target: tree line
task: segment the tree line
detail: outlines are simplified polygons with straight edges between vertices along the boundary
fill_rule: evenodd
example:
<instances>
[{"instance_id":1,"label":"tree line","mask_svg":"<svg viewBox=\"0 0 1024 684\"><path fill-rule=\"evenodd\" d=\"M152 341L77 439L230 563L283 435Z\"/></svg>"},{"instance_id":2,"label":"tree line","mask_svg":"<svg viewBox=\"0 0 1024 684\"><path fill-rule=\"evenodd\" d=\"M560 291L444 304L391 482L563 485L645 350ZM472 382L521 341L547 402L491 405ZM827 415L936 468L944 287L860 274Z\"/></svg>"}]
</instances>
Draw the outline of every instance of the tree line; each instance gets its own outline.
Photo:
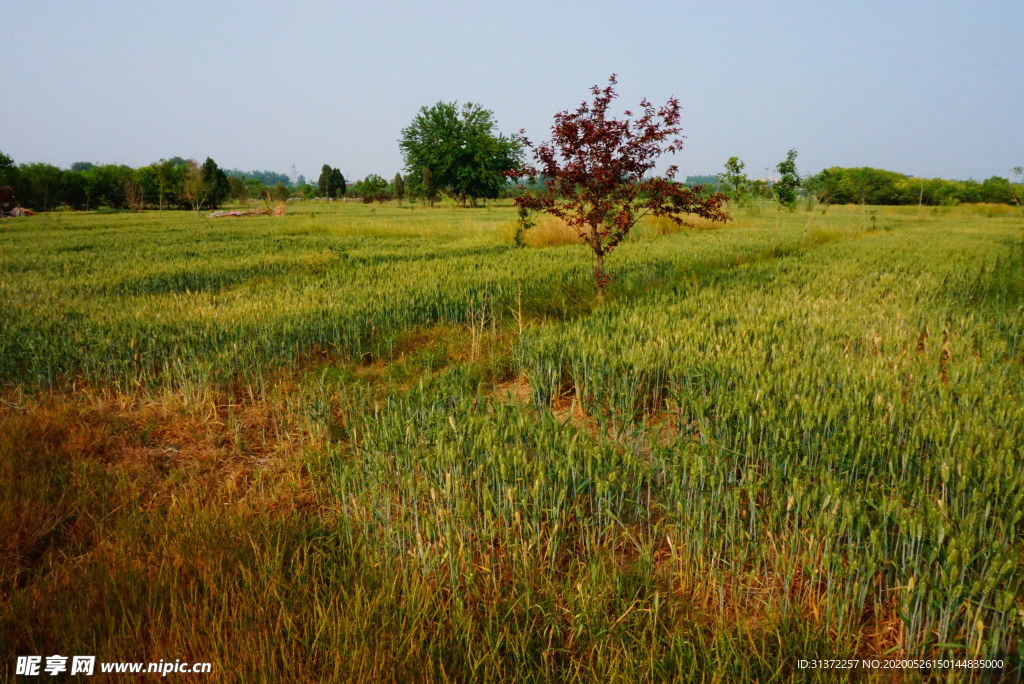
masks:
<instances>
[{"instance_id":1,"label":"tree line","mask_svg":"<svg viewBox=\"0 0 1024 684\"><path fill-rule=\"evenodd\" d=\"M269 174L273 172L255 172L251 175L234 170L226 172L209 157L202 164L179 157L160 160L144 167L134 168L125 165L76 162L66 169L44 163L31 163L16 165L11 157L0 151L0 187L8 186L19 204L36 210L47 211L63 207L75 210L90 210L102 208L139 210L146 207L162 209L189 209L196 210L217 208L230 198L241 200L265 196L285 199L291 192L279 178L275 186L268 187L258 173Z\"/></svg>"},{"instance_id":2,"label":"tree line","mask_svg":"<svg viewBox=\"0 0 1024 684\"><path fill-rule=\"evenodd\" d=\"M420 109L398 142L405 162L405 173L399 172L389 181L375 173L349 184L340 170L325 163L315 186L300 175L294 184L286 174L270 171L223 170L209 157L202 164L176 156L136 169L123 165L76 162L66 169L43 163L17 164L0 151L0 186L23 207L46 211L62 207L78 210L106 208L138 210L145 207L164 209L217 209L230 199L243 204L255 199L282 201L292 198L359 199L365 202L417 200L432 204L443 196L462 204L476 206L479 200L543 193L548 179L515 177L514 170L522 166L525 137L498 133L493 113L474 103L440 103ZM870 167L833 167L799 180L803 195L822 203L889 205L950 205L978 202L1020 204L1024 198L1024 171L1015 168L1017 183L996 175L983 181L922 178ZM778 198L778 180L747 178L742 160L732 156L718 175L688 176L684 185L725 192L739 205L762 199ZM795 196L784 203L791 207Z\"/></svg>"},{"instance_id":3,"label":"tree line","mask_svg":"<svg viewBox=\"0 0 1024 684\"><path fill-rule=\"evenodd\" d=\"M950 180L938 178L919 178L891 171L869 167L831 167L800 180L804 193L820 203L827 204L908 205L944 206L974 203L1020 204L1024 198L1024 171L1019 166L1013 170L1018 183L1004 177L993 176L981 182L974 180ZM744 172L744 163L735 156L725 162L724 171L714 176L687 176L687 185L701 184L725 191L739 204L759 199L771 199L775 182L765 179L749 179Z\"/></svg>"},{"instance_id":4,"label":"tree line","mask_svg":"<svg viewBox=\"0 0 1024 684\"><path fill-rule=\"evenodd\" d=\"M220 168L213 159L207 158L202 164L177 156L137 168L119 164L96 164L89 162L76 162L66 169L45 163L15 164L11 157L0 151L0 184L14 200L14 204L39 211L49 211L61 208L81 210L113 209L117 210L166 209L202 210L220 208L228 200L243 204L253 200L285 201L290 198L352 199L373 202L404 200L434 203L443 195L452 195L449 170L441 170L441 186L436 182L430 168L424 167L405 173L397 172L390 182L376 173L350 184L339 169L325 164L316 185L309 183L301 175L294 184L286 174L270 171L244 171ZM479 197L512 197L516 188L499 173L492 181L492 188L477 193L475 188L457 190L459 200L476 202Z\"/></svg>"},{"instance_id":5,"label":"tree line","mask_svg":"<svg viewBox=\"0 0 1024 684\"><path fill-rule=\"evenodd\" d=\"M844 168L832 167L806 179L805 186L819 201L837 204L910 205L954 205L966 203L987 203L1018 204L1024 197L1024 184L1011 182L1007 177L993 176L981 182L972 179L964 180L949 180L938 178L918 178L890 171L868 167ZM1017 180L1024 180L1017 169Z\"/></svg>"}]
</instances>

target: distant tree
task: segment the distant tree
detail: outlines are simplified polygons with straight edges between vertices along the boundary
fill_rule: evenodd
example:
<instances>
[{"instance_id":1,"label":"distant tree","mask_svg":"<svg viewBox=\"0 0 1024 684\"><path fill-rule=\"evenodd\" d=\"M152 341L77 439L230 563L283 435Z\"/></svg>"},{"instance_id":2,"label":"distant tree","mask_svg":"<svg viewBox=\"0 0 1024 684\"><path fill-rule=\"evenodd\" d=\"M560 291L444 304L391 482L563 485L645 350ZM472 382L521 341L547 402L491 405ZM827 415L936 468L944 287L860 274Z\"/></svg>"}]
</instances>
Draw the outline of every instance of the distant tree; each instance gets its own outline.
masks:
<instances>
[{"instance_id":1,"label":"distant tree","mask_svg":"<svg viewBox=\"0 0 1024 684\"><path fill-rule=\"evenodd\" d=\"M328 164L323 164L318 181L318 187L321 197L333 199L334 195L334 190L331 175L332 169Z\"/></svg>"},{"instance_id":2,"label":"distant tree","mask_svg":"<svg viewBox=\"0 0 1024 684\"><path fill-rule=\"evenodd\" d=\"M722 174L718 174L714 175L687 175L683 184L692 188L696 186L709 186L717 190L718 190L721 183Z\"/></svg>"},{"instance_id":3,"label":"distant tree","mask_svg":"<svg viewBox=\"0 0 1024 684\"><path fill-rule=\"evenodd\" d=\"M15 177L17 174L17 167L13 159L4 153L0 151L0 185L13 185Z\"/></svg>"},{"instance_id":4,"label":"distant tree","mask_svg":"<svg viewBox=\"0 0 1024 684\"><path fill-rule=\"evenodd\" d=\"M765 179L753 179L749 185L749 200L758 199L771 199L773 195L770 183Z\"/></svg>"},{"instance_id":5,"label":"distant tree","mask_svg":"<svg viewBox=\"0 0 1024 684\"><path fill-rule=\"evenodd\" d=\"M733 200L742 205L747 204L751 191L750 181L743 171L745 163L737 157L733 156L728 159L724 166L725 172L719 175L719 186L723 187Z\"/></svg>"},{"instance_id":6,"label":"distant tree","mask_svg":"<svg viewBox=\"0 0 1024 684\"><path fill-rule=\"evenodd\" d=\"M423 196L430 206L432 207L437 198L437 187L433 180L433 175L429 167L424 167L422 170L422 182L421 184Z\"/></svg>"},{"instance_id":7,"label":"distant tree","mask_svg":"<svg viewBox=\"0 0 1024 684\"><path fill-rule=\"evenodd\" d=\"M19 166L20 187L16 188L18 197L23 205L41 211L48 211L56 207L59 201L62 173L58 167L43 163L32 163Z\"/></svg>"},{"instance_id":8,"label":"distant tree","mask_svg":"<svg viewBox=\"0 0 1024 684\"><path fill-rule=\"evenodd\" d=\"M496 198L508 182L506 173L518 167L521 162L522 147L516 138L497 134L492 112L474 103L463 104L439 102L432 107L422 107L410 125L402 130L400 145L408 171L421 173L429 168L434 186L458 199L463 206L469 201L475 206L479 198Z\"/></svg>"},{"instance_id":9,"label":"distant tree","mask_svg":"<svg viewBox=\"0 0 1024 684\"><path fill-rule=\"evenodd\" d=\"M105 206L113 208L123 208L128 206L125 194L125 179L130 176L135 176L136 171L125 165L105 164L103 165L96 165L83 172L86 182L86 190L92 203L98 206Z\"/></svg>"},{"instance_id":10,"label":"distant tree","mask_svg":"<svg viewBox=\"0 0 1024 684\"><path fill-rule=\"evenodd\" d=\"M805 180L803 184L806 189L817 197L819 202L829 202L839 204L894 204L899 200L900 192L897 183L901 180L907 178L905 175L868 167L845 168L831 167Z\"/></svg>"},{"instance_id":11,"label":"distant tree","mask_svg":"<svg viewBox=\"0 0 1024 684\"><path fill-rule=\"evenodd\" d=\"M780 206L785 207L790 211L794 211L797 195L797 191L801 186L801 179L797 172L795 161L798 153L794 148L787 153L786 159L777 165L776 169L780 177L772 186L773 192Z\"/></svg>"},{"instance_id":12,"label":"distant tree","mask_svg":"<svg viewBox=\"0 0 1024 684\"><path fill-rule=\"evenodd\" d=\"M993 203L1002 203L1011 204L1014 200L1014 191L1009 179L997 176L992 176L981 183L981 201Z\"/></svg>"},{"instance_id":13,"label":"distant tree","mask_svg":"<svg viewBox=\"0 0 1024 684\"><path fill-rule=\"evenodd\" d=\"M62 172L61 178L60 195L62 203L76 210L87 208L88 201L86 173L69 170L66 170Z\"/></svg>"},{"instance_id":14,"label":"distant tree","mask_svg":"<svg viewBox=\"0 0 1024 684\"><path fill-rule=\"evenodd\" d=\"M396 173L396 174L392 182L392 193L395 199L401 202L405 195L405 185L401 173Z\"/></svg>"},{"instance_id":15,"label":"distant tree","mask_svg":"<svg viewBox=\"0 0 1024 684\"><path fill-rule=\"evenodd\" d=\"M296 180L296 187L300 187L307 184L307 180L304 175L300 174L299 174Z\"/></svg>"},{"instance_id":16,"label":"distant tree","mask_svg":"<svg viewBox=\"0 0 1024 684\"><path fill-rule=\"evenodd\" d=\"M204 181L200 167L193 160L189 164L188 170L184 177L181 189L181 197L194 211L198 218L201 209L207 205L208 199L207 195L208 189Z\"/></svg>"},{"instance_id":17,"label":"distant tree","mask_svg":"<svg viewBox=\"0 0 1024 684\"><path fill-rule=\"evenodd\" d=\"M662 154L679 152L682 148L679 101L674 97L657 110L647 99L641 101L642 114L634 121L628 109L623 120L609 116L609 107L617 95L614 89L616 77L612 75L606 88L592 87L593 103L583 102L575 112L564 111L555 115L551 141L537 146L522 138L524 144L532 150L537 166L521 169L518 173L529 178L546 177L546 192L542 194L522 194L515 200L518 207L546 212L561 219L571 226L590 247L594 255L594 276L600 294L610 279L605 273L604 259L628 234L637 221L649 214L666 217L678 224L684 224L688 214L714 221L726 221L730 217L721 209L726 197L720 193L701 195L673 181L677 168L671 165L662 177L648 177Z\"/></svg>"},{"instance_id":18,"label":"distant tree","mask_svg":"<svg viewBox=\"0 0 1024 684\"><path fill-rule=\"evenodd\" d=\"M0 216L4 213L9 213L14 207L18 206L18 201L16 198L16 187L21 185L19 177L19 171L13 159L4 153L0 151L0 206Z\"/></svg>"},{"instance_id":19,"label":"distant tree","mask_svg":"<svg viewBox=\"0 0 1024 684\"><path fill-rule=\"evenodd\" d=\"M201 168L201 175L203 183L206 185L206 193L207 201L211 208L218 208L229 195L230 189L225 172L221 170L213 159L208 156Z\"/></svg>"},{"instance_id":20,"label":"distant tree","mask_svg":"<svg viewBox=\"0 0 1024 684\"><path fill-rule=\"evenodd\" d=\"M414 202L418 198L422 198L423 194L422 183L422 176L418 174L408 173L402 173L402 184L404 191L403 197L410 202Z\"/></svg>"},{"instance_id":21,"label":"distant tree","mask_svg":"<svg viewBox=\"0 0 1024 684\"><path fill-rule=\"evenodd\" d=\"M339 169L331 167L325 163L322 168L318 183L318 187L321 196L330 199L335 199L339 193L344 195L345 191L345 180Z\"/></svg>"},{"instance_id":22,"label":"distant tree","mask_svg":"<svg viewBox=\"0 0 1024 684\"><path fill-rule=\"evenodd\" d=\"M268 189L261 180L254 178L243 178L243 182L247 189L249 197L255 199L263 198L266 194Z\"/></svg>"},{"instance_id":23,"label":"distant tree","mask_svg":"<svg viewBox=\"0 0 1024 684\"><path fill-rule=\"evenodd\" d=\"M268 170L258 171L259 170L247 171L243 171L235 169L224 170L227 176L235 176L245 181L252 179L259 181L260 187L265 186L275 186L278 182L290 187L291 179L287 174Z\"/></svg>"},{"instance_id":24,"label":"distant tree","mask_svg":"<svg viewBox=\"0 0 1024 684\"><path fill-rule=\"evenodd\" d=\"M338 168L333 168L331 171L331 181L335 191L335 196L342 196L346 194L347 188L346 180L341 172Z\"/></svg>"},{"instance_id":25,"label":"distant tree","mask_svg":"<svg viewBox=\"0 0 1024 684\"><path fill-rule=\"evenodd\" d=\"M141 211L145 206L145 198L143 188L135 173L125 175L122 182L125 201L128 207L134 212Z\"/></svg>"},{"instance_id":26,"label":"distant tree","mask_svg":"<svg viewBox=\"0 0 1024 684\"><path fill-rule=\"evenodd\" d=\"M151 207L154 203L162 211L167 205L178 206L186 206L181 198L183 179L189 168L188 163L180 158L163 159L135 170L135 176L142 187L144 195ZM90 171L85 174L94 173Z\"/></svg>"},{"instance_id":27,"label":"distant tree","mask_svg":"<svg viewBox=\"0 0 1024 684\"><path fill-rule=\"evenodd\" d=\"M290 188L282 182L277 182L270 193L274 200L281 202L286 202L289 198L291 194Z\"/></svg>"},{"instance_id":28,"label":"distant tree","mask_svg":"<svg viewBox=\"0 0 1024 684\"><path fill-rule=\"evenodd\" d=\"M158 186L158 196L159 206L162 211L165 204L165 199L181 197L185 178L190 169L189 162L178 157L169 159L162 159L155 165L156 179Z\"/></svg>"},{"instance_id":29,"label":"distant tree","mask_svg":"<svg viewBox=\"0 0 1024 684\"><path fill-rule=\"evenodd\" d=\"M377 202L382 202L386 200L388 195L388 182L380 176L375 174L370 174L361 181L358 182L356 188L364 203Z\"/></svg>"},{"instance_id":30,"label":"distant tree","mask_svg":"<svg viewBox=\"0 0 1024 684\"><path fill-rule=\"evenodd\" d=\"M249 190L243 180L236 176L228 176L229 194L235 201L244 206L249 202Z\"/></svg>"}]
</instances>

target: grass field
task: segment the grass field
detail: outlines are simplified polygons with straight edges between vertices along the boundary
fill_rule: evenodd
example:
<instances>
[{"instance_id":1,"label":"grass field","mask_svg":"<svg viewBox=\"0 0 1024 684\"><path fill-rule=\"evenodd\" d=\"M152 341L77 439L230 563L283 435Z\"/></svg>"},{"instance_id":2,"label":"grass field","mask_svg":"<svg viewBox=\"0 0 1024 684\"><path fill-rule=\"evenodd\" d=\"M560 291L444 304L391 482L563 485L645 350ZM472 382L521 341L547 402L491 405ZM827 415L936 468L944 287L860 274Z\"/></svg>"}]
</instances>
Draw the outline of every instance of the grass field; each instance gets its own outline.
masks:
<instances>
[{"instance_id":1,"label":"grass field","mask_svg":"<svg viewBox=\"0 0 1024 684\"><path fill-rule=\"evenodd\" d=\"M16 655L91 654L108 661L210 661L217 681L662 681L836 681L835 671L798 670L799 658L1001 658L999 671L947 670L950 679L1024 678L1024 227L1019 213L995 207L834 207L789 213L737 211L725 229L673 231L656 222L644 225L607 260L614 279L604 299L596 300L588 252L548 225L521 250L511 248L512 207L468 209L305 203L284 216L205 220L186 212L104 214L53 213L0 222L0 671L10 677Z\"/></svg>"}]
</instances>

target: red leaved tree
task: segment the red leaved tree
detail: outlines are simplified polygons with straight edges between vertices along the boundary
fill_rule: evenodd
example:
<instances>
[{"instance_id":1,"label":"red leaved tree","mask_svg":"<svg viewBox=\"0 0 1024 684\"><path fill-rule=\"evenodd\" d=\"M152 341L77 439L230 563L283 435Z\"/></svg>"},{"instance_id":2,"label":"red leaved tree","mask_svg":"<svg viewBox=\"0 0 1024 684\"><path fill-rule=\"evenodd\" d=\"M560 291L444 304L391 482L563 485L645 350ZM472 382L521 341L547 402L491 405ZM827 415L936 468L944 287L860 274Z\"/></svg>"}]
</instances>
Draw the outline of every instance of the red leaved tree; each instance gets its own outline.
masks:
<instances>
[{"instance_id":1,"label":"red leaved tree","mask_svg":"<svg viewBox=\"0 0 1024 684\"><path fill-rule=\"evenodd\" d=\"M685 224L689 215L715 221L730 220L722 206L727 197L719 193L706 195L674 182L678 167L670 166L662 176L648 176L662 154L682 150L679 101L674 97L657 110L646 98L640 103L643 112L633 121L631 111L625 111L625 119L613 119L607 110L617 95L614 89L618 79L612 75L606 88L592 87L593 103L583 102L575 112L564 111L555 115L551 141L536 146L520 134L524 146L532 151L536 166L522 168L517 174L531 179L544 178L546 190L537 194L523 193L515 200L519 208L546 212L562 219L589 245L595 256L594 274L600 294L610 279L604 271L604 258L625 238L636 223L646 215L664 216L679 224Z\"/></svg>"}]
</instances>

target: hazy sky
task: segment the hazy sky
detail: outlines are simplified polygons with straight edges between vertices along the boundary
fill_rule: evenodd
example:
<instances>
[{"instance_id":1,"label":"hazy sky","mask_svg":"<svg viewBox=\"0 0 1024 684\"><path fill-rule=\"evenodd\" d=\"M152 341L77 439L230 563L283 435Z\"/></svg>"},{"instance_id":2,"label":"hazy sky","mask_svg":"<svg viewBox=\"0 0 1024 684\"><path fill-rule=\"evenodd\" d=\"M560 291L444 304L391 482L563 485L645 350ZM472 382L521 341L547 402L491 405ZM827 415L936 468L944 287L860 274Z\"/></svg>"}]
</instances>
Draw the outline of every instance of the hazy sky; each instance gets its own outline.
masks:
<instances>
[{"instance_id":1,"label":"hazy sky","mask_svg":"<svg viewBox=\"0 0 1024 684\"><path fill-rule=\"evenodd\" d=\"M553 113L578 106L593 86L618 73L621 108L634 107L645 95L658 105L674 94L681 100L686 147L675 159L683 174L717 173L729 156L740 156L751 176L761 176L796 147L800 172L813 173L827 166L875 166L920 176L985 179L1024 163L1024 1L700 2L422 2L290 2L3 0L1 46L0 149L20 163L40 161L66 167L76 160L143 166L165 156L212 157L223 167L297 172L315 179L323 162L339 167L350 181L374 172L389 178L403 166L397 139L421 106L443 101L476 102L493 111L503 133L525 129L533 141L548 139Z\"/></svg>"}]
</instances>

